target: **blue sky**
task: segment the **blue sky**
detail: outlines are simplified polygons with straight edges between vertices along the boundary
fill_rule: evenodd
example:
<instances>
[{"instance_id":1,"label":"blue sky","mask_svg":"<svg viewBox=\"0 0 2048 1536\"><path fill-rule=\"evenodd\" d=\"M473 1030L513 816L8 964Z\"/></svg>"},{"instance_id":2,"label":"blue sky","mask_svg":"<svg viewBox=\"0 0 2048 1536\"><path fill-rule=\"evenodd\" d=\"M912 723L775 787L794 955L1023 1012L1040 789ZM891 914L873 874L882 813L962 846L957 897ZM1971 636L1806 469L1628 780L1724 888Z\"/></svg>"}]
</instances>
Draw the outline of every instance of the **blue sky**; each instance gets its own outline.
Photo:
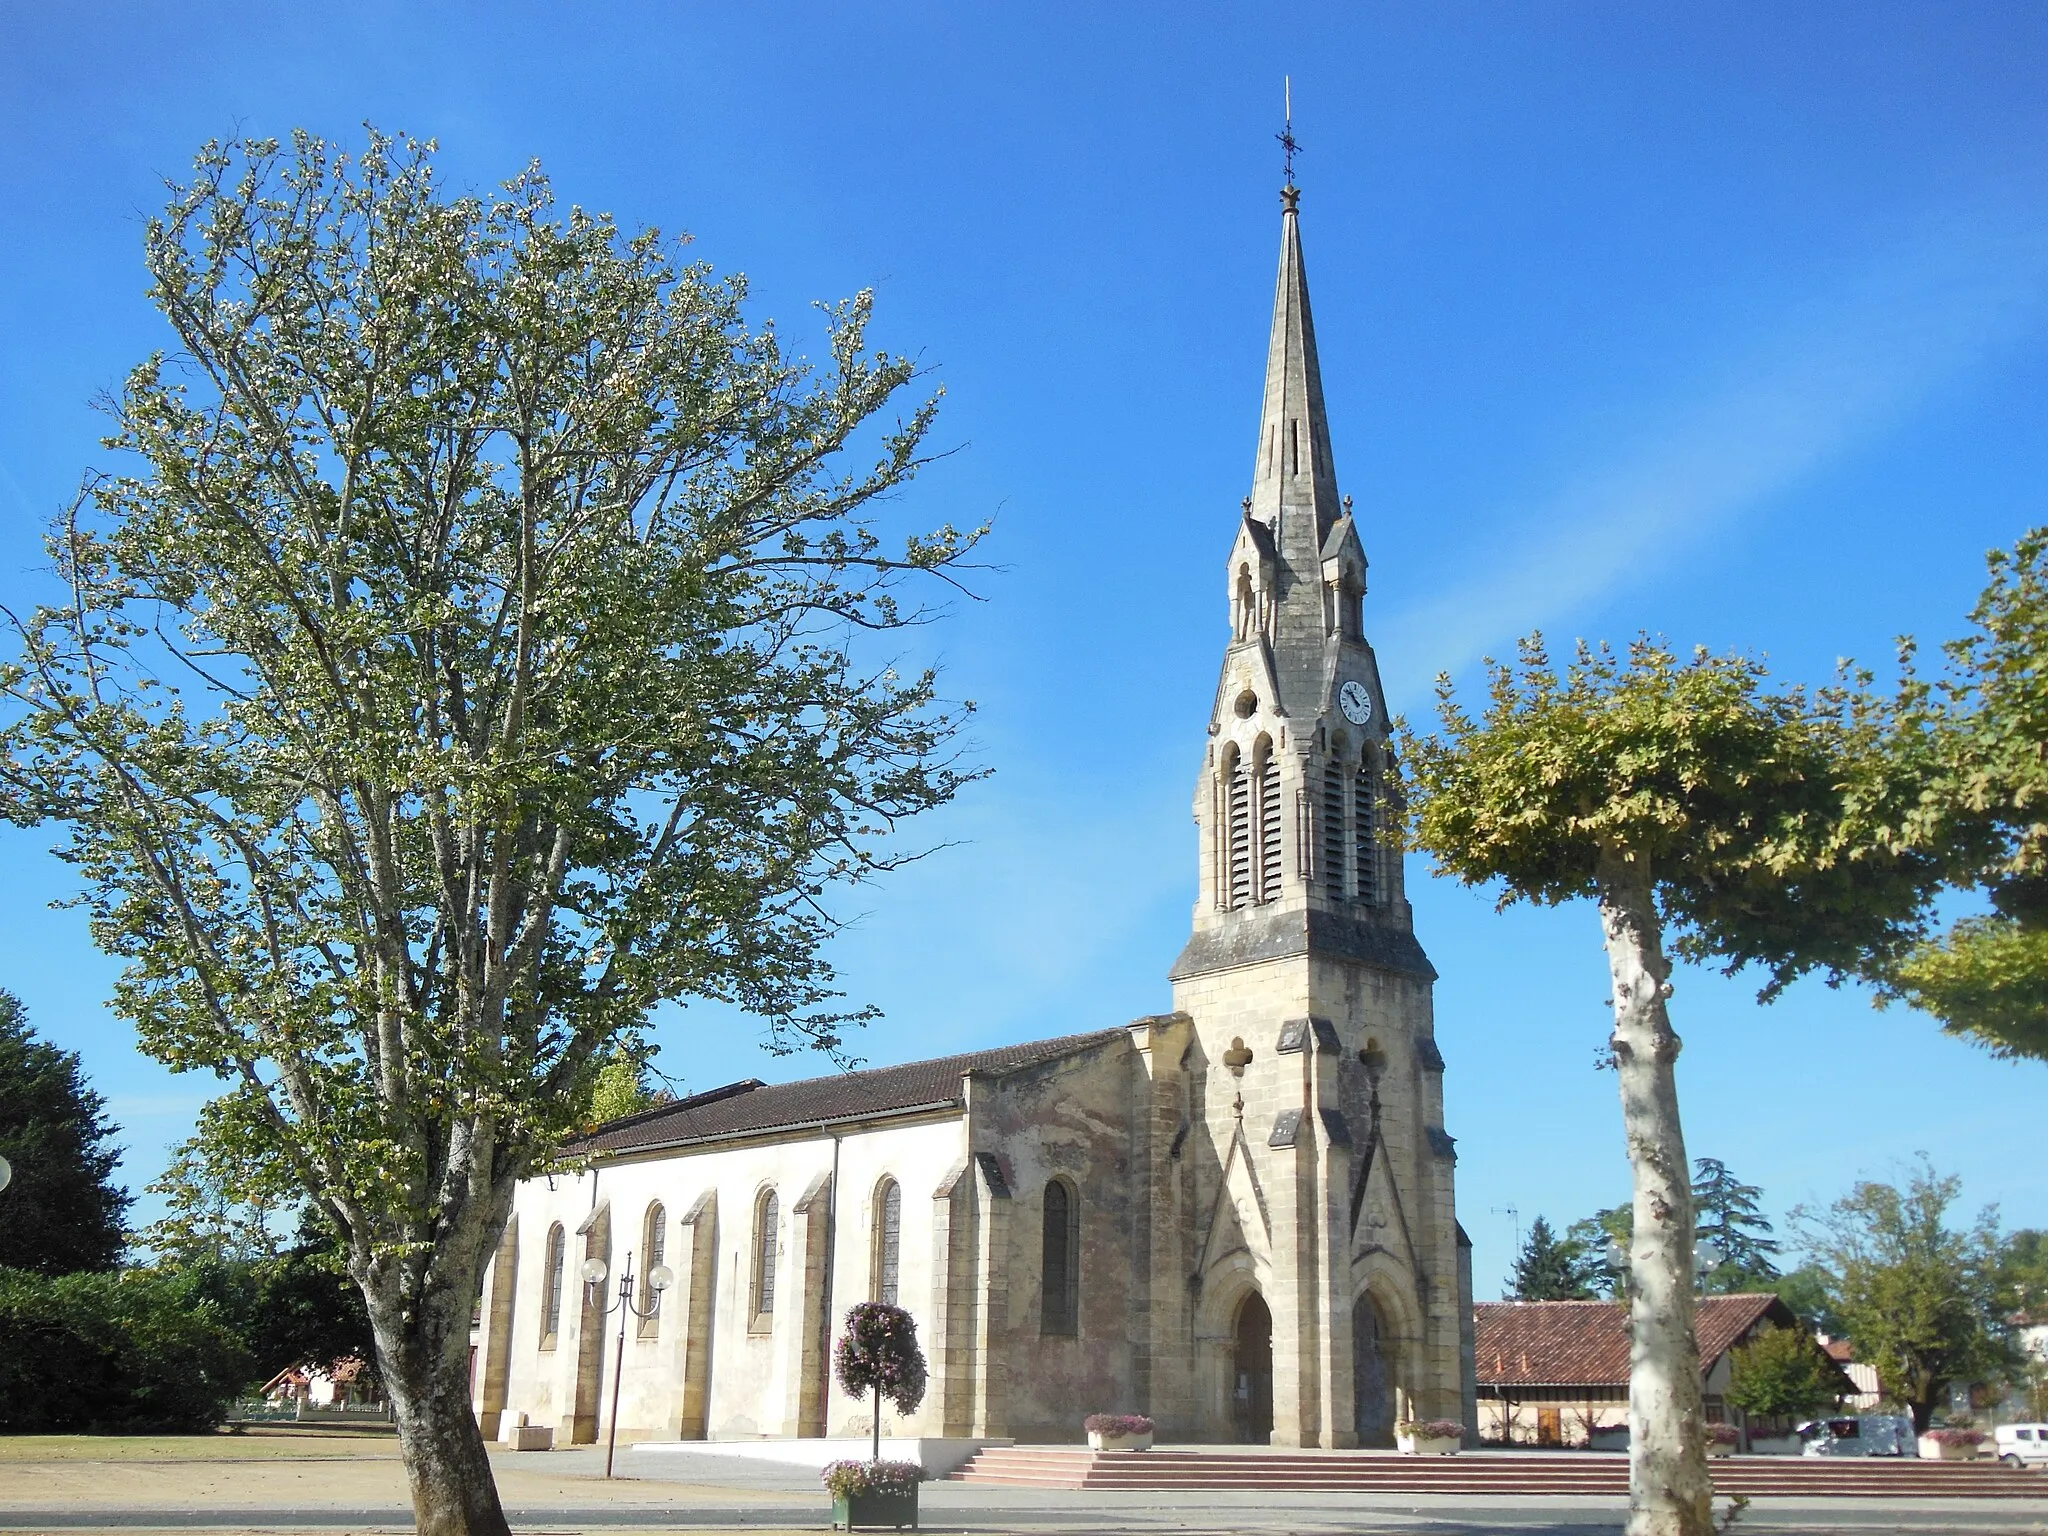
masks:
<instances>
[{"instance_id":1,"label":"blue sky","mask_svg":"<svg viewBox=\"0 0 2048 1536\"><path fill-rule=\"evenodd\" d=\"M1194 889L1191 789L1226 623L1222 566L1249 478L1275 254L1279 81L1293 74L1307 251L1341 484L1356 498L1373 575L1367 620L1395 706L1421 715L1438 669L1465 678L1525 630L1755 649L1784 677L1822 680L1844 654L1883 662L1895 635L1953 636L1982 581L1984 553L2044 517L2048 452L2048 10L2030 4L1433 4L811 6L7 6L0 34L0 600L39 594L42 524L101 451L90 399L167 338L141 297L139 222L207 135L380 125L439 137L456 182L487 185L540 157L566 199L695 236L697 256L750 274L758 313L801 328L811 302L874 286L882 341L922 356L949 391L938 439L956 448L907 499L906 518L997 521L998 574L931 639L957 693L978 700L977 754L996 774L926 830L957 844L853 903L862 920L835 950L849 991L887 1010L861 1047L876 1062L1105 1025L1164 1008ZM2000 1064L1864 997L1804 984L1767 1009L1744 982L1684 975L1674 1001L1690 1144L1763 1186L1776 1212L1924 1152L2017 1224L2048 1225L2048 1173L2037 1152L2045 1069ZM1597 920L1587 907L1507 914L1411 867L1418 931L1435 962L1450 1125L1481 1295L1495 1294L1520 1218L1568 1219L1623 1198L1627 1183L1612 1077L1592 1069L1606 1026ZM39 838L0 836L0 980L84 1060L124 1127L133 1182L153 1177L207 1086L146 1063L104 1005L112 981ZM663 1067L690 1086L815 1070L761 1056L746 1025L688 1014L662 1020Z\"/></svg>"}]
</instances>

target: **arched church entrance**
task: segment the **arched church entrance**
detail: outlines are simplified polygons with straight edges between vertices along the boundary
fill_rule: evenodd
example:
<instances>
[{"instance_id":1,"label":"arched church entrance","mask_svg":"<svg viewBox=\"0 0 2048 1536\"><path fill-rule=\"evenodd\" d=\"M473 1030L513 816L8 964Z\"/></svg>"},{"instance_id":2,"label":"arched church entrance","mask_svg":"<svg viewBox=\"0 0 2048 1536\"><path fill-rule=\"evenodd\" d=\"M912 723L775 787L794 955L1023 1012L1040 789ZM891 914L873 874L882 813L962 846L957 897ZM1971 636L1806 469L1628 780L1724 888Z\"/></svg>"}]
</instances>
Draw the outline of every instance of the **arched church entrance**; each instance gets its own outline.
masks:
<instances>
[{"instance_id":1,"label":"arched church entrance","mask_svg":"<svg viewBox=\"0 0 2048 1536\"><path fill-rule=\"evenodd\" d=\"M1357 1442L1360 1447L1390 1447L1395 1443L1394 1428L1396 1409L1390 1343L1387 1327L1369 1292L1360 1296L1355 1304L1352 1325L1354 1349L1354 1384Z\"/></svg>"},{"instance_id":2,"label":"arched church entrance","mask_svg":"<svg viewBox=\"0 0 2048 1536\"><path fill-rule=\"evenodd\" d=\"M1249 1293L1239 1307L1234 1331L1233 1362L1232 1421L1236 1439L1242 1443L1269 1443L1273 1427L1273 1384L1272 1321L1269 1308L1257 1291Z\"/></svg>"}]
</instances>

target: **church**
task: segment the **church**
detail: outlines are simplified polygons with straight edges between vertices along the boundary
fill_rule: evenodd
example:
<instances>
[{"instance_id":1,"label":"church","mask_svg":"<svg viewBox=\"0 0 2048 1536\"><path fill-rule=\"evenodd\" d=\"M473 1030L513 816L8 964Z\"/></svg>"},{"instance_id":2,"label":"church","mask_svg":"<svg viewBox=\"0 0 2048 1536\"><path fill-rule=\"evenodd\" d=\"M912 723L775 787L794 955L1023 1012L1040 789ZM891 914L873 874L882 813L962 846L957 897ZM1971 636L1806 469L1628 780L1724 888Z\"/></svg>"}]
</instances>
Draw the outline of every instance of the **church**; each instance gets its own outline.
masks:
<instances>
[{"instance_id":1,"label":"church","mask_svg":"<svg viewBox=\"0 0 2048 1536\"><path fill-rule=\"evenodd\" d=\"M1448 1418L1476 1428L1470 1252L1454 1213L1455 1146L1442 1121L1443 1060L1432 1031L1432 968L1413 932L1400 855L1383 833L1390 796L1389 717L1365 623L1368 560L1334 468L1292 182L1282 193L1281 250L1253 479L1230 545L1223 591L1230 626L1194 789L1198 891L1190 939L1170 970L1174 1011L1086 1033L779 1085L741 1081L605 1125L579 1146L587 1171L525 1182L487 1276L476 1330L475 1405L487 1439L525 1423L553 1428L556 1445L594 1441L612 1427L616 1284L585 1285L584 1266L674 1274L665 1291L639 1280L616 1383L621 1441L862 1435L871 1411L830 1379L835 1330L852 1302L881 1299L911 1311L930 1365L930 1390L916 1414L885 1420L888 1435L1074 1442L1089 1412L1147 1413L1162 1440L1332 1447L1391 1445L1397 1418Z\"/></svg>"}]
</instances>

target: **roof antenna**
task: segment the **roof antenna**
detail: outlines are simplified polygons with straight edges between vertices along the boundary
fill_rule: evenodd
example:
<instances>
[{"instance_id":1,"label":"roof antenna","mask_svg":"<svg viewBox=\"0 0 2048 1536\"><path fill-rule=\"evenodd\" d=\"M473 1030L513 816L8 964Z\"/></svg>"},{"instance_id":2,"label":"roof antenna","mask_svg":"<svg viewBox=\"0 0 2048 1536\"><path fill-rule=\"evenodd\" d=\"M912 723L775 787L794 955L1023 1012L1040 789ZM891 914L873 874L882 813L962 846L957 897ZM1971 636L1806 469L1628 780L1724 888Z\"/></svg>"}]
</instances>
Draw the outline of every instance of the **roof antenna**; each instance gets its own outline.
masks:
<instances>
[{"instance_id":1,"label":"roof antenna","mask_svg":"<svg viewBox=\"0 0 2048 1536\"><path fill-rule=\"evenodd\" d=\"M1292 132L1291 121L1291 76L1283 76L1284 121L1283 132L1277 137L1283 148L1283 160L1285 181L1284 192L1297 192L1294 180L1294 158L1300 147Z\"/></svg>"}]
</instances>

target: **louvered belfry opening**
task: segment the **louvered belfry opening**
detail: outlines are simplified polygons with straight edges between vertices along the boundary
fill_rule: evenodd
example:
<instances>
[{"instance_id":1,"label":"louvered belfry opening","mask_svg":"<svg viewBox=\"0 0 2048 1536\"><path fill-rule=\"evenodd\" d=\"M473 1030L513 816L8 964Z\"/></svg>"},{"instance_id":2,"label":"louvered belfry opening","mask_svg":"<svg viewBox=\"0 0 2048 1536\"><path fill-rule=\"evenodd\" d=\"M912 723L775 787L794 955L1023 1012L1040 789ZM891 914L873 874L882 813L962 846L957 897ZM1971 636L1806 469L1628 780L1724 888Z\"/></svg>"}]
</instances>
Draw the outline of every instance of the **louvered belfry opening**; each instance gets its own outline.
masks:
<instances>
[{"instance_id":1,"label":"louvered belfry opening","mask_svg":"<svg viewBox=\"0 0 2048 1536\"><path fill-rule=\"evenodd\" d=\"M1376 799L1370 762L1361 765L1354 781L1354 825L1356 876L1356 896L1359 901L1370 904L1378 903L1378 850L1376 834Z\"/></svg>"},{"instance_id":2,"label":"louvered belfry opening","mask_svg":"<svg viewBox=\"0 0 2048 1536\"><path fill-rule=\"evenodd\" d=\"M1236 910L1251 900L1253 867L1249 773L1241 756L1234 756L1228 765L1225 797L1226 849L1226 884L1225 907Z\"/></svg>"},{"instance_id":3,"label":"louvered belfry opening","mask_svg":"<svg viewBox=\"0 0 2048 1536\"><path fill-rule=\"evenodd\" d=\"M1258 901L1265 902L1275 901L1281 896L1282 855L1281 775L1277 754L1268 746L1259 764L1258 828Z\"/></svg>"},{"instance_id":4,"label":"louvered belfry opening","mask_svg":"<svg viewBox=\"0 0 2048 1536\"><path fill-rule=\"evenodd\" d=\"M1344 782L1342 766L1333 761L1325 767L1322 802L1322 853L1324 882L1327 893L1334 898L1342 898L1345 886L1344 851Z\"/></svg>"}]
</instances>

